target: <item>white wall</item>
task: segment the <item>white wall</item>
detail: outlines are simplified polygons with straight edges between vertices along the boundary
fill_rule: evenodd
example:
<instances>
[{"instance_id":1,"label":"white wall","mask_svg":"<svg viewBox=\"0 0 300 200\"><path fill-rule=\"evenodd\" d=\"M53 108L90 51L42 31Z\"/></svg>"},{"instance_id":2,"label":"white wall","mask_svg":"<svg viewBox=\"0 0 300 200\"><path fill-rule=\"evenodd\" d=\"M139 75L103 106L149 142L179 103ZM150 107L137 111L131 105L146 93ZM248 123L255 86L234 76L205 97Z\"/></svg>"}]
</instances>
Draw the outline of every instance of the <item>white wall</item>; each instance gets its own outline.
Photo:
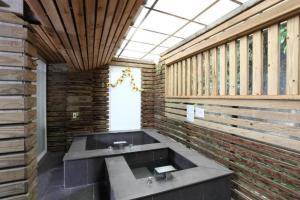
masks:
<instances>
[{"instance_id":1,"label":"white wall","mask_svg":"<svg viewBox=\"0 0 300 200\"><path fill-rule=\"evenodd\" d=\"M129 78L126 78L123 83L114 88L109 89L109 131L122 130L126 130L141 129L141 92L132 91ZM122 70L125 69L124 67L110 66L109 79L110 83L115 83L122 73ZM131 68L133 76L134 76L136 85L140 88L141 86L141 68Z\"/></svg>"},{"instance_id":2,"label":"white wall","mask_svg":"<svg viewBox=\"0 0 300 200\"><path fill-rule=\"evenodd\" d=\"M36 74L37 72L37 109L37 146L38 160L40 160L47 150L47 112L46 108L47 104L46 95L46 78L47 80L46 74L47 68L46 64L42 61L38 59L37 64L38 64Z\"/></svg>"}]
</instances>

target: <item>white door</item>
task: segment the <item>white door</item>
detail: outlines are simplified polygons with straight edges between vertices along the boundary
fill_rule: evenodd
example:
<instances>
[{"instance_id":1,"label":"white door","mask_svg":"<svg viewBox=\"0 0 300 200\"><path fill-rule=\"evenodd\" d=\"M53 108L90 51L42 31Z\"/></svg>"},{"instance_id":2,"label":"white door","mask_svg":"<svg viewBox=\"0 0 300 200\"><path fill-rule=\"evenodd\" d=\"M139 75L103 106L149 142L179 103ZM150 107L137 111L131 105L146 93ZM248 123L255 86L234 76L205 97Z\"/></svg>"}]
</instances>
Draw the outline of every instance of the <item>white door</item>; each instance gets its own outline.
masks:
<instances>
[{"instance_id":1,"label":"white door","mask_svg":"<svg viewBox=\"0 0 300 200\"><path fill-rule=\"evenodd\" d=\"M112 88L111 86L109 89L109 131L123 130L127 130L140 129L141 127L141 92L137 91L133 91L130 82L130 77L126 77L123 82L116 87ZM116 83L117 79L122 75L122 71L126 68L115 66L110 66L109 78L109 82L113 84ZM135 80L134 80L137 87L140 88L141 86L141 68L131 68L131 72Z\"/></svg>"}]
</instances>

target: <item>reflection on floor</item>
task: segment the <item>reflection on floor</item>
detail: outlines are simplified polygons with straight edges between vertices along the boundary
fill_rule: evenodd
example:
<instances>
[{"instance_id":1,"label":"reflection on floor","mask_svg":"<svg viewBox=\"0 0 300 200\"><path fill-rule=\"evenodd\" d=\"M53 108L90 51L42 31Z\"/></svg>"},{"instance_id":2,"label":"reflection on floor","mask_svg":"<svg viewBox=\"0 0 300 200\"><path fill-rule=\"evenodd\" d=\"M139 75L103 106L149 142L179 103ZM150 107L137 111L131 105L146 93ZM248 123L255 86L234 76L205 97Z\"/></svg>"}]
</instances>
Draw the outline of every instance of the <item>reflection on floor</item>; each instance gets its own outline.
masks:
<instances>
[{"instance_id":1,"label":"reflection on floor","mask_svg":"<svg viewBox=\"0 0 300 200\"><path fill-rule=\"evenodd\" d=\"M100 184L93 184L81 187L77 187L70 189L64 189L64 183L63 164L62 160L64 153L59 152L55 153L50 152L40 161L38 169L38 184L39 200L97 200L106 199L104 194L100 194L102 190Z\"/></svg>"}]
</instances>

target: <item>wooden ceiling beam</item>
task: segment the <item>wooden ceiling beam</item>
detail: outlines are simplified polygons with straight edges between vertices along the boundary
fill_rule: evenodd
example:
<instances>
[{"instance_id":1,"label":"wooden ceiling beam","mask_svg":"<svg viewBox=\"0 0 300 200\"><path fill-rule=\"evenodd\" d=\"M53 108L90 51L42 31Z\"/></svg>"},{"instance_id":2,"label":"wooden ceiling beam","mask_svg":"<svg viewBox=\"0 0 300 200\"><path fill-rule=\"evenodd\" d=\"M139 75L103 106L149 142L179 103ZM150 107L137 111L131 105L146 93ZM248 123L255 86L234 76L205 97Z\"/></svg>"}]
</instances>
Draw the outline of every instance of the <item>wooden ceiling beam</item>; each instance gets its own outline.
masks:
<instances>
[{"instance_id":1,"label":"wooden ceiling beam","mask_svg":"<svg viewBox=\"0 0 300 200\"><path fill-rule=\"evenodd\" d=\"M133 22L135 18L136 16L137 18L137 12L138 14L141 10L141 5L145 4L144 3L144 0L137 0L127 20L125 25L124 25L120 35L116 42L115 46L113 47L111 52L109 56L107 58L104 63L109 63L110 61L114 56L119 47L120 47L122 39L128 30L129 27Z\"/></svg>"},{"instance_id":2,"label":"wooden ceiling beam","mask_svg":"<svg viewBox=\"0 0 300 200\"><path fill-rule=\"evenodd\" d=\"M115 9L117 5L118 1L119 0L109 0L108 2L108 6L105 18L104 26L102 35L100 44L100 48L97 63L97 67L101 66L101 61L102 55L104 51L105 45L110 31L112 23L115 13Z\"/></svg>"},{"instance_id":3,"label":"wooden ceiling beam","mask_svg":"<svg viewBox=\"0 0 300 200\"><path fill-rule=\"evenodd\" d=\"M87 35L88 51L89 69L90 69L94 68L93 63L94 47L93 43L94 44L95 26L96 5L96 1L94 0L85 0L85 7L86 25Z\"/></svg>"},{"instance_id":4,"label":"wooden ceiling beam","mask_svg":"<svg viewBox=\"0 0 300 200\"><path fill-rule=\"evenodd\" d=\"M54 28L51 23L42 6L38 0L25 0L27 4L28 4L30 8L35 14L39 19L41 21L42 25L47 33L52 39L54 42L54 44L60 53L63 57L66 62L73 68L75 68L75 67L71 61L71 60L65 49L62 44Z\"/></svg>"},{"instance_id":5,"label":"wooden ceiling beam","mask_svg":"<svg viewBox=\"0 0 300 200\"><path fill-rule=\"evenodd\" d=\"M101 56L101 60L100 65L102 65L104 64L104 60L106 55L108 51L113 38L114 37L117 30L118 29L123 28L119 26L120 24L121 17L125 14L124 11L126 7L128 0L121 0L123 1L119 1L117 8L115 11L114 19L113 20L109 34L107 40L103 49L104 50L102 55Z\"/></svg>"},{"instance_id":6,"label":"wooden ceiling beam","mask_svg":"<svg viewBox=\"0 0 300 200\"><path fill-rule=\"evenodd\" d=\"M77 59L79 66L82 70L84 70L84 66L80 48L79 45L76 31L73 19L72 14L68 0L56 0L57 6L59 9L59 11L66 29L67 30L66 34L67 34L73 48L73 50Z\"/></svg>"},{"instance_id":7,"label":"wooden ceiling beam","mask_svg":"<svg viewBox=\"0 0 300 200\"><path fill-rule=\"evenodd\" d=\"M50 55L52 61L64 59L69 65L78 70L88 70L100 67L105 64L109 63L121 41L145 0L26 0L28 5L41 22L42 26L34 25L35 32L40 36L40 47L47 45L47 49L50 53L47 57L48 59ZM43 55L45 55L45 51L43 48Z\"/></svg>"},{"instance_id":8,"label":"wooden ceiling beam","mask_svg":"<svg viewBox=\"0 0 300 200\"><path fill-rule=\"evenodd\" d=\"M97 66L99 52L100 48L100 44L103 30L104 26L105 16L106 11L108 2L107 1L109 0L98 0L97 7L97 13L95 31L94 49L93 60L93 67L96 68Z\"/></svg>"},{"instance_id":9,"label":"wooden ceiling beam","mask_svg":"<svg viewBox=\"0 0 300 200\"><path fill-rule=\"evenodd\" d=\"M71 59L71 61L76 68L79 68L79 63L75 55L66 32L55 5L54 1L50 0L41 0L42 6L43 4L44 9L49 17L52 23L62 42Z\"/></svg>"},{"instance_id":10,"label":"wooden ceiling beam","mask_svg":"<svg viewBox=\"0 0 300 200\"><path fill-rule=\"evenodd\" d=\"M107 54L105 56L104 63L108 63L107 62L112 51L119 39L121 33L126 23L131 12L134 8L135 5L137 1L135 0L131 0L128 2L123 15L122 14L122 19L117 30L109 47Z\"/></svg>"},{"instance_id":11,"label":"wooden ceiling beam","mask_svg":"<svg viewBox=\"0 0 300 200\"><path fill-rule=\"evenodd\" d=\"M42 39L40 40L47 44L48 48L52 50L57 56L58 59L59 57L59 60L63 60L63 59L59 53L59 51L55 46L52 41L48 38L48 36L44 31L41 26L37 25L32 25L32 27L36 35L37 35Z\"/></svg>"},{"instance_id":12,"label":"wooden ceiling beam","mask_svg":"<svg viewBox=\"0 0 300 200\"><path fill-rule=\"evenodd\" d=\"M85 70L89 70L88 69L89 64L88 59L87 43L86 34L85 22L84 13L84 4L83 0L71 0L72 7L73 9L73 13L76 23L77 33L81 49L81 51L85 68Z\"/></svg>"}]
</instances>

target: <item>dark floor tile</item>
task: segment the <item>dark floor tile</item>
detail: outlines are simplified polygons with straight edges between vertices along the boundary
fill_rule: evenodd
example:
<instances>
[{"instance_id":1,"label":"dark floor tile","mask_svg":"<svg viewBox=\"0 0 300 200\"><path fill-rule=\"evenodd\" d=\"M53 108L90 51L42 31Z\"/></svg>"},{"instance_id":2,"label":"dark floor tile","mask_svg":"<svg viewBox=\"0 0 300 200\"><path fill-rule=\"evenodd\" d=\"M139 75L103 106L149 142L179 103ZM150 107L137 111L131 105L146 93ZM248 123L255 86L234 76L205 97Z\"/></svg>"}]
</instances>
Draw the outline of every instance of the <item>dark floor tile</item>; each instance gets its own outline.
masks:
<instances>
[{"instance_id":1,"label":"dark floor tile","mask_svg":"<svg viewBox=\"0 0 300 200\"><path fill-rule=\"evenodd\" d=\"M69 190L65 190L62 186L57 186L59 187L51 187L47 190L45 194L42 198L42 200L69 200Z\"/></svg>"},{"instance_id":2,"label":"dark floor tile","mask_svg":"<svg viewBox=\"0 0 300 200\"><path fill-rule=\"evenodd\" d=\"M103 156L98 158L92 158L87 160L88 168L87 172L88 184L96 183L97 182L104 181L105 169L105 164Z\"/></svg>"},{"instance_id":3,"label":"dark floor tile","mask_svg":"<svg viewBox=\"0 0 300 200\"><path fill-rule=\"evenodd\" d=\"M109 198L109 190L108 192L107 187L105 183L96 183L98 184L94 184L94 200L108 200Z\"/></svg>"},{"instance_id":4,"label":"dark floor tile","mask_svg":"<svg viewBox=\"0 0 300 200\"><path fill-rule=\"evenodd\" d=\"M65 167L64 172L65 172L64 177L65 175L65 187L68 188L84 185L88 184L87 183L87 176L88 178L87 171L87 160L75 160L73 161L66 161L64 167Z\"/></svg>"},{"instance_id":5,"label":"dark floor tile","mask_svg":"<svg viewBox=\"0 0 300 200\"><path fill-rule=\"evenodd\" d=\"M52 169L57 167L62 166L63 162L62 162L64 154L66 154L63 152L47 152L47 153L42 159L39 163L38 166L38 171L39 173L43 173L48 171Z\"/></svg>"},{"instance_id":6,"label":"dark floor tile","mask_svg":"<svg viewBox=\"0 0 300 200\"><path fill-rule=\"evenodd\" d=\"M38 196L40 200L42 197L46 192L48 188L50 180L51 173L49 172L45 172L43 173L39 173L38 178Z\"/></svg>"},{"instance_id":7,"label":"dark floor tile","mask_svg":"<svg viewBox=\"0 0 300 200\"><path fill-rule=\"evenodd\" d=\"M60 168L56 168L52 170L51 169L50 175L51 173L51 178L49 183L51 187L52 186L63 186L64 184L64 174L63 167L58 167Z\"/></svg>"},{"instance_id":8,"label":"dark floor tile","mask_svg":"<svg viewBox=\"0 0 300 200\"><path fill-rule=\"evenodd\" d=\"M93 200L94 198L94 185L87 185L89 186L79 187L73 188L69 190L69 193L68 200Z\"/></svg>"}]
</instances>

